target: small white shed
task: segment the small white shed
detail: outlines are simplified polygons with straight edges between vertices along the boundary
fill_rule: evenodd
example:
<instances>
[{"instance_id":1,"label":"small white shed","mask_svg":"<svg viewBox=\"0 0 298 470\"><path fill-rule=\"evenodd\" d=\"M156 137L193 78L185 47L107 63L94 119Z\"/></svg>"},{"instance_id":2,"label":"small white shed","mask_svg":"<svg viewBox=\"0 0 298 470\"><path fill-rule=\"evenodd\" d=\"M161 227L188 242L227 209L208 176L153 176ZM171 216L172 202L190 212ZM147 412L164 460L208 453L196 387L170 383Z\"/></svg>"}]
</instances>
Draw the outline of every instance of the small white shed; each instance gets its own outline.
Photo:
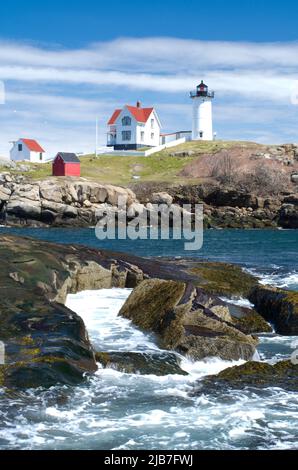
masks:
<instances>
[{"instance_id":1,"label":"small white shed","mask_svg":"<svg viewBox=\"0 0 298 470\"><path fill-rule=\"evenodd\" d=\"M13 161L27 161L35 163L45 163L45 151L36 140L30 139L26 139L22 138L15 142L14 143L12 148L10 151L10 159Z\"/></svg>"}]
</instances>

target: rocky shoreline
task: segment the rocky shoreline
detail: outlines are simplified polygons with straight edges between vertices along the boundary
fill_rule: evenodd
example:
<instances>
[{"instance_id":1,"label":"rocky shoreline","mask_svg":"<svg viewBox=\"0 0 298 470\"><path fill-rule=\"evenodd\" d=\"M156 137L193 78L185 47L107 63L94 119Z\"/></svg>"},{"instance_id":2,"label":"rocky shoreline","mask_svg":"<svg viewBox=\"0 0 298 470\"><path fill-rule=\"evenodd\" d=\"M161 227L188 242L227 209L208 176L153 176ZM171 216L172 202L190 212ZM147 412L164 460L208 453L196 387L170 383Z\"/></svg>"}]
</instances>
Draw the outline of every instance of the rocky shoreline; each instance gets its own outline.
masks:
<instances>
[{"instance_id":1,"label":"rocky shoreline","mask_svg":"<svg viewBox=\"0 0 298 470\"><path fill-rule=\"evenodd\" d=\"M237 189L233 186L208 183L198 185L181 185L177 186L157 185L139 185L134 188L136 194L141 203L149 202L153 193L159 192L168 193L172 198L173 204L181 206L184 204L204 204L204 228L221 228L262 229L271 228L298 229L298 193L295 187L289 188L289 192L283 192L276 195L269 194L261 196L243 189Z\"/></svg>"},{"instance_id":2,"label":"rocky shoreline","mask_svg":"<svg viewBox=\"0 0 298 470\"><path fill-rule=\"evenodd\" d=\"M190 204L193 212L195 204L204 204L204 228L240 228L244 229L259 228L275 228L298 229L298 194L295 188L283 193L276 195L259 196L242 189L214 184L190 185L186 186L144 185L135 186L131 189L117 186L100 184L86 179L60 178L37 181L33 181L23 176L16 176L8 172L0 174L0 223L15 226L27 225L32 227L67 226L89 227L96 225L99 219L98 212L108 214L114 213L120 214L123 209L117 206L118 198L123 196L127 202L127 218L128 222L140 215L149 216L156 211L154 204L162 204L166 207L171 207L174 213L180 215L184 204Z\"/></svg>"},{"instance_id":3,"label":"rocky shoreline","mask_svg":"<svg viewBox=\"0 0 298 470\"><path fill-rule=\"evenodd\" d=\"M237 266L220 263L199 262L194 260L166 260L141 258L131 255L100 251L77 245L60 245L21 237L0 235L0 256L2 264L0 275L1 298L0 307L0 339L6 345L6 363L0 367L0 385L9 388L48 387L57 383L76 384L97 370L97 360L106 366L110 363L124 365L130 371L148 367L154 370L154 358L141 359L134 355L123 357L110 356L110 351L94 351L82 319L64 305L68 293L74 293L85 290L118 287L128 287L134 290L118 314L130 319L139 328L155 334L157 343L165 350L178 352L196 360L215 356L228 360L237 359L252 360L259 340L254 334L271 330L263 303L274 302L275 314L270 319L275 327L283 320L284 312L292 312L287 317L283 334L298 335L298 293L278 290L278 302L272 301L272 289L261 288L262 297L255 295L260 287L255 277L245 273ZM255 310L237 306L221 300L218 295L232 295L256 296ZM172 369L178 371L180 365L171 359ZM225 272L225 283L221 281Z\"/></svg>"}]
</instances>

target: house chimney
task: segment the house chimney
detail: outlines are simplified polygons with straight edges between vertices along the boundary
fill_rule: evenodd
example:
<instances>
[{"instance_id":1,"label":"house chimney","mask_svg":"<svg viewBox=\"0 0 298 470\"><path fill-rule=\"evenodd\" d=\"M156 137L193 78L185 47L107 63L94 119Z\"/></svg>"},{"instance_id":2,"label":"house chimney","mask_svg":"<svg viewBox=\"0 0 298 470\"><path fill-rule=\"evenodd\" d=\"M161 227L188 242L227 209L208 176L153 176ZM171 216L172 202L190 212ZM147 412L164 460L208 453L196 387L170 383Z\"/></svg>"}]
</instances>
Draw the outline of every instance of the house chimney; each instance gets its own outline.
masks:
<instances>
[{"instance_id":1,"label":"house chimney","mask_svg":"<svg viewBox=\"0 0 298 470\"><path fill-rule=\"evenodd\" d=\"M138 100L136 104L137 108L140 108L141 106L140 100L139 102Z\"/></svg>"}]
</instances>

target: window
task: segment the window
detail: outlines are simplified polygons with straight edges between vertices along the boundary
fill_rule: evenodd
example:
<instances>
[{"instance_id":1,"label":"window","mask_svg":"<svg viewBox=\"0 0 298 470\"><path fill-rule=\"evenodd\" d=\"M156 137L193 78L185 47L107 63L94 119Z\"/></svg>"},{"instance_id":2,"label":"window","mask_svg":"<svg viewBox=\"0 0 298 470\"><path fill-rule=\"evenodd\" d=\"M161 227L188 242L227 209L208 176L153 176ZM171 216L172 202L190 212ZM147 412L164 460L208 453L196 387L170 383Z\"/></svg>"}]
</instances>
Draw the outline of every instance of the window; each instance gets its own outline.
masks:
<instances>
[{"instance_id":1,"label":"window","mask_svg":"<svg viewBox=\"0 0 298 470\"><path fill-rule=\"evenodd\" d=\"M122 131L122 140L125 141L130 141L131 139L131 131Z\"/></svg>"},{"instance_id":2,"label":"window","mask_svg":"<svg viewBox=\"0 0 298 470\"><path fill-rule=\"evenodd\" d=\"M131 124L131 118L128 116L124 116L122 120L122 125L125 126L130 126Z\"/></svg>"},{"instance_id":3,"label":"window","mask_svg":"<svg viewBox=\"0 0 298 470\"><path fill-rule=\"evenodd\" d=\"M22 151L23 149L23 148L22 144L18 144L18 151Z\"/></svg>"},{"instance_id":4,"label":"window","mask_svg":"<svg viewBox=\"0 0 298 470\"><path fill-rule=\"evenodd\" d=\"M203 131L200 131L199 135L201 139L202 137L203 139Z\"/></svg>"},{"instance_id":5,"label":"window","mask_svg":"<svg viewBox=\"0 0 298 470\"><path fill-rule=\"evenodd\" d=\"M144 133L145 135L144 131L141 131L141 142L144 142Z\"/></svg>"},{"instance_id":6,"label":"window","mask_svg":"<svg viewBox=\"0 0 298 470\"><path fill-rule=\"evenodd\" d=\"M41 152L39 155L40 162L41 161L42 161L43 156Z\"/></svg>"},{"instance_id":7,"label":"window","mask_svg":"<svg viewBox=\"0 0 298 470\"><path fill-rule=\"evenodd\" d=\"M155 128L154 127L154 119L151 119L151 129Z\"/></svg>"},{"instance_id":8,"label":"window","mask_svg":"<svg viewBox=\"0 0 298 470\"><path fill-rule=\"evenodd\" d=\"M151 140L155 139L154 138L154 133L151 133Z\"/></svg>"}]
</instances>

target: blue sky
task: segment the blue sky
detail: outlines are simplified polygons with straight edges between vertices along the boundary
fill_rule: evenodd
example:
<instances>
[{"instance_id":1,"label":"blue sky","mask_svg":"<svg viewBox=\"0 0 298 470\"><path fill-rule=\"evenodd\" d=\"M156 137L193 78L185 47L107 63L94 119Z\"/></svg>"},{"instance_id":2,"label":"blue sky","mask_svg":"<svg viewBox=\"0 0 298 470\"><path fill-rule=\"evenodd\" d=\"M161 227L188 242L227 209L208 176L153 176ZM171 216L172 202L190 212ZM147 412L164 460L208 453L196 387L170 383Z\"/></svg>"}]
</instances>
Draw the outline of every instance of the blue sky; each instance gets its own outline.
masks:
<instances>
[{"instance_id":1,"label":"blue sky","mask_svg":"<svg viewBox=\"0 0 298 470\"><path fill-rule=\"evenodd\" d=\"M99 116L101 143L105 140L105 123L113 109L126 103L132 104L138 99L145 105L155 105L165 131L191 128L191 104L187 93L203 78L216 92L214 107L214 125L220 139L254 140L269 143L298 141L297 108L291 101L291 93L297 88L298 72L298 3L291 1L218 1L207 2L183 0L139 2L134 0L105 2L88 0L82 1L21 1L13 0L6 3L0 2L0 77L5 87L5 103L0 105L0 155L8 155L9 142L21 136L38 139L51 154L59 150L89 151L94 148L94 119Z\"/></svg>"}]
</instances>

